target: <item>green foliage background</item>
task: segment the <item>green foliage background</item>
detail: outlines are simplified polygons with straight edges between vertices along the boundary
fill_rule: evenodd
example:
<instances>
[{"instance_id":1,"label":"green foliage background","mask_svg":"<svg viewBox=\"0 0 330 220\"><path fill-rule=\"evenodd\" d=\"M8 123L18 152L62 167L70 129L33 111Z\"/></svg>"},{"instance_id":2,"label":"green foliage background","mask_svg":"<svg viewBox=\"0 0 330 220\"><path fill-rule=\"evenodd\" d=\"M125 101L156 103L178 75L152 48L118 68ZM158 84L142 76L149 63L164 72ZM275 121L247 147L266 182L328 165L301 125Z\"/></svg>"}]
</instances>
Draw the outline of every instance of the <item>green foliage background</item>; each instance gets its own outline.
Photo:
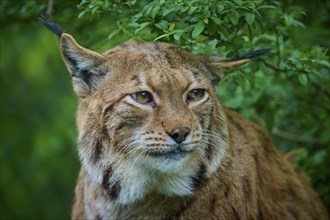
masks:
<instances>
[{"instance_id":1,"label":"green foliage background","mask_svg":"<svg viewBox=\"0 0 330 220\"><path fill-rule=\"evenodd\" d=\"M126 40L145 41L159 40L178 44L197 54L218 55L224 57L235 57L257 49L270 48L270 54L251 63L223 78L219 85L219 96L224 104L256 122L268 132L277 146L285 152L297 149L304 149L295 160L310 176L316 189L328 207L330 207L329 165L330 157L330 68L327 48L329 48L330 2L326 0L302 1L202 0L180 1L132 1L83 0L81 1L54 1L52 7L52 16L83 45L97 51L102 52ZM37 19L38 14L46 11L50 1L42 0L26 0L16 1L2 0L0 4L0 47L1 136L0 145L0 219L69 219L75 181L80 167L76 151L75 111L77 99L72 91L70 78L60 56L57 38L40 25Z\"/></svg>"}]
</instances>

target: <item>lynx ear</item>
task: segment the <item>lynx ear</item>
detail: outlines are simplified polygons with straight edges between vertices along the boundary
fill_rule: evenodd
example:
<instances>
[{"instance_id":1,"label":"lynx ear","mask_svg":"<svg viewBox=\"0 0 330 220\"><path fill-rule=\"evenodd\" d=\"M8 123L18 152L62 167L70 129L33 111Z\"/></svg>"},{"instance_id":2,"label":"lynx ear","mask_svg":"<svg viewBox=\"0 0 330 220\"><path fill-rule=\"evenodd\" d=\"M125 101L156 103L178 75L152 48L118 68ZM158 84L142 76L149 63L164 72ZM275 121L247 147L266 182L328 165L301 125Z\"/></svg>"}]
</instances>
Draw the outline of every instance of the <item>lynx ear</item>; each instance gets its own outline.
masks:
<instances>
[{"instance_id":1,"label":"lynx ear","mask_svg":"<svg viewBox=\"0 0 330 220\"><path fill-rule=\"evenodd\" d=\"M213 57L209 58L208 63L212 71L216 73L218 77L222 78L227 74L235 70L244 64L249 62L252 59L257 57L268 53L270 49L264 49L262 50L258 50L248 54L241 57L230 59L224 59L226 60L217 57Z\"/></svg>"},{"instance_id":2,"label":"lynx ear","mask_svg":"<svg viewBox=\"0 0 330 220\"><path fill-rule=\"evenodd\" d=\"M84 97L90 94L96 87L98 83L102 80L103 76L107 73L107 69L103 65L106 61L105 57L100 54L85 48L79 45L71 35L64 33L61 36L61 51L63 59L72 77L74 90L80 97Z\"/></svg>"},{"instance_id":3,"label":"lynx ear","mask_svg":"<svg viewBox=\"0 0 330 220\"><path fill-rule=\"evenodd\" d=\"M39 19L43 25L57 36L61 38L61 51L63 59L72 77L74 89L78 96L84 97L90 94L96 87L108 70L105 65L106 60L104 56L88 49L84 48L78 44L72 36L66 33L60 25L56 23L50 18L40 14Z\"/></svg>"}]
</instances>

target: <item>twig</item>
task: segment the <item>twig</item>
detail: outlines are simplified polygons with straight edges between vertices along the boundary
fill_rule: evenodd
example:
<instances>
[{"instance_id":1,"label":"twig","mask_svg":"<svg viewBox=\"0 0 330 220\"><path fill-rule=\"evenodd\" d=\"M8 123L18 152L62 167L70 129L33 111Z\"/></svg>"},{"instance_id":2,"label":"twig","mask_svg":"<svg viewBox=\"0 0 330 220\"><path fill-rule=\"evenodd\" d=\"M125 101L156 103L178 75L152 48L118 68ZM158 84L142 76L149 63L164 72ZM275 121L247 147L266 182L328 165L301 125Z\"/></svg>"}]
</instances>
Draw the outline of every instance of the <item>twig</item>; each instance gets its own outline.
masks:
<instances>
[{"instance_id":1,"label":"twig","mask_svg":"<svg viewBox=\"0 0 330 220\"><path fill-rule=\"evenodd\" d=\"M46 14L50 17L51 17L53 10L53 0L48 0L48 2Z\"/></svg>"},{"instance_id":2,"label":"twig","mask_svg":"<svg viewBox=\"0 0 330 220\"><path fill-rule=\"evenodd\" d=\"M272 134L278 137L292 141L296 142L305 143L313 143L322 144L318 142L320 141L315 140L312 140L304 138L288 132L280 130L276 128L275 127L272 131Z\"/></svg>"},{"instance_id":3,"label":"twig","mask_svg":"<svg viewBox=\"0 0 330 220\"><path fill-rule=\"evenodd\" d=\"M293 161L296 157L302 154L305 150L305 148L300 148L293 150L284 155L285 159L287 159L289 161Z\"/></svg>"},{"instance_id":4,"label":"twig","mask_svg":"<svg viewBox=\"0 0 330 220\"><path fill-rule=\"evenodd\" d=\"M278 66L275 65L268 62L264 60L259 58L258 60L262 61L266 66L272 69L277 72L282 72L287 70L285 69L283 69Z\"/></svg>"}]
</instances>

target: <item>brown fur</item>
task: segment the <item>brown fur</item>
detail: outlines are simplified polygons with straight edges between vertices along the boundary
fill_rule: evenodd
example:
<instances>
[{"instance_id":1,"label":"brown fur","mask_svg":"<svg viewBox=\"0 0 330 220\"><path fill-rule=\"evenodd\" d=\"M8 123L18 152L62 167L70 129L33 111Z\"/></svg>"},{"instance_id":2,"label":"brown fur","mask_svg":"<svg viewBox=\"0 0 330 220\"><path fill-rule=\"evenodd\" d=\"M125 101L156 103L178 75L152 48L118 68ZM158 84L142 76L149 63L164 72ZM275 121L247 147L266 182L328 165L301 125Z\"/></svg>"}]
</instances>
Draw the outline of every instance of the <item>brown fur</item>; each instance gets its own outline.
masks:
<instances>
[{"instance_id":1,"label":"brown fur","mask_svg":"<svg viewBox=\"0 0 330 220\"><path fill-rule=\"evenodd\" d=\"M99 54L79 46L69 34L62 34L61 45L63 58L73 78L74 88L80 98L77 119L79 134L79 153L82 160L82 165L76 189L76 197L73 206L72 219L242 219L329 219L327 212L317 195L311 188L308 178L273 146L269 138L255 125L233 112L222 107L217 97L217 83L224 70L246 63L248 60L222 62L192 55L186 51L172 45L161 43L132 43L119 46L103 54ZM169 137L168 132L175 127L185 127L190 129L189 143L179 145L190 152L175 159L162 155L163 151L175 147ZM129 95L140 91L149 91L154 98L155 106L137 103ZM186 101L187 94L194 89L206 89L206 98L190 103Z\"/></svg>"}]
</instances>

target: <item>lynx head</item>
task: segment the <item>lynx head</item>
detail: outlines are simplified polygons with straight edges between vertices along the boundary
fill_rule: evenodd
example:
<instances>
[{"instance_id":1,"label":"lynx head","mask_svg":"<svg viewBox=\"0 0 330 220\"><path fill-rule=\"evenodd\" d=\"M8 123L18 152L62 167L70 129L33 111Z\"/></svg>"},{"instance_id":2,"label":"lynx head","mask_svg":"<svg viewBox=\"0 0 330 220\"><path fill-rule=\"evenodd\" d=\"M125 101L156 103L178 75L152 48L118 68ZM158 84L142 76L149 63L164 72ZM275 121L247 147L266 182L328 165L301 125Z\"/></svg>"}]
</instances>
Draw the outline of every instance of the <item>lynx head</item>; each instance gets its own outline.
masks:
<instances>
[{"instance_id":1,"label":"lynx head","mask_svg":"<svg viewBox=\"0 0 330 220\"><path fill-rule=\"evenodd\" d=\"M108 52L101 54L79 46L73 37L60 30L58 34L61 38L61 52L65 63L72 77L74 90L80 98L77 116L77 121L79 132L79 154L83 164L94 182L102 185L112 199L122 204L130 203L147 195L154 192L169 196L188 196L193 194L194 190L200 183L217 169L222 158L226 153L227 147L227 131L226 122L222 108L217 98L216 88L221 75L249 61L250 58L260 52L237 59L229 60L213 59L196 56L179 47L164 43L127 43L116 47ZM48 27L54 30L55 24L51 23Z\"/></svg>"}]
</instances>

